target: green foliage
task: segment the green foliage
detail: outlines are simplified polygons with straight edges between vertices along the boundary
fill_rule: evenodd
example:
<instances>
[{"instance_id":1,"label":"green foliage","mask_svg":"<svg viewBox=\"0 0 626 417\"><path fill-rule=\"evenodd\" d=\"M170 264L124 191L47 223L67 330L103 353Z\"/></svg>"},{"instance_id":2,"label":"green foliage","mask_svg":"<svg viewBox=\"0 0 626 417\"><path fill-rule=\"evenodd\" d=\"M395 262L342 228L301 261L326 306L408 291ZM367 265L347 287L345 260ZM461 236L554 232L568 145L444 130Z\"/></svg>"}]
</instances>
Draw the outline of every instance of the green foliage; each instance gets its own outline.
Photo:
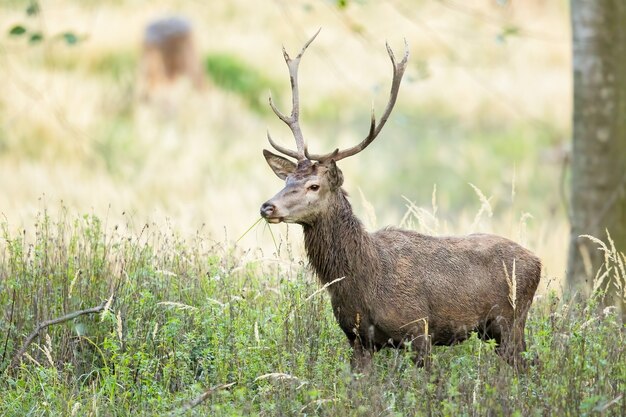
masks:
<instances>
[{"instance_id":1,"label":"green foliage","mask_svg":"<svg viewBox=\"0 0 626 417\"><path fill-rule=\"evenodd\" d=\"M13 36L20 36L26 33L27 31L25 27L21 25L15 25L9 30L9 34Z\"/></svg>"},{"instance_id":2,"label":"green foliage","mask_svg":"<svg viewBox=\"0 0 626 417\"><path fill-rule=\"evenodd\" d=\"M73 33L71 32L66 32L59 35L68 45L73 45L79 42L79 37Z\"/></svg>"},{"instance_id":3,"label":"green foliage","mask_svg":"<svg viewBox=\"0 0 626 417\"><path fill-rule=\"evenodd\" d=\"M433 185L446 192L438 196L440 204L454 216L466 209L471 202L478 204L474 191L467 183L477 184L481 189L490 190L489 194L494 197L492 204L499 209L509 209L514 203L533 213L544 213L547 206L560 209L559 196L553 192L558 186L561 167L555 163L542 165L541 169L527 169L541 157L540 151L549 146L553 133L548 127L541 129L525 124L498 124L468 128L453 117L447 116L445 110L425 112L419 109L402 112L395 112L396 123L386 125L381 135L366 152L359 154L356 179L363 178L367 180L368 188L376 190L375 200L377 205L391 207L397 213L395 217L400 217L407 211L404 202L399 196L405 196L421 206L430 206ZM367 115L363 114L348 127L365 135L368 125ZM334 136L331 130L319 134L323 138L329 138L329 142L318 146L323 149L332 149ZM551 196L550 200L532 198L539 195ZM349 186L361 186L353 180ZM519 192L512 196L513 187ZM380 167L380 172L371 171Z\"/></svg>"},{"instance_id":4,"label":"green foliage","mask_svg":"<svg viewBox=\"0 0 626 417\"><path fill-rule=\"evenodd\" d=\"M29 38L29 43L34 44L41 42L43 40L44 36L41 32L37 31L35 32L31 32Z\"/></svg>"},{"instance_id":5,"label":"green foliage","mask_svg":"<svg viewBox=\"0 0 626 417\"><path fill-rule=\"evenodd\" d=\"M500 42L505 42L509 39L514 37L519 36L521 31L520 28L514 25L507 25L502 28L501 32L497 34L496 39Z\"/></svg>"},{"instance_id":6,"label":"green foliage","mask_svg":"<svg viewBox=\"0 0 626 417\"><path fill-rule=\"evenodd\" d=\"M215 53L206 57L205 62L205 70L209 76L217 86L225 90L234 92L242 97L253 110L259 112L267 110L267 99L269 91L274 88L274 84L259 72L242 61L234 55L223 53Z\"/></svg>"},{"instance_id":7,"label":"green foliage","mask_svg":"<svg viewBox=\"0 0 626 417\"><path fill-rule=\"evenodd\" d=\"M25 36L30 44L37 44L43 41L46 36L40 29L29 29L28 24L21 24L16 24L9 29L8 35L12 37L18 37ZM62 40L66 44L71 46L76 44L85 39L85 36L79 36L70 31L64 32L50 36L50 40ZM40 7L38 1L30 1L24 11L27 18L31 18L40 14Z\"/></svg>"},{"instance_id":8,"label":"green foliage","mask_svg":"<svg viewBox=\"0 0 626 417\"><path fill-rule=\"evenodd\" d=\"M133 77L138 65L138 60L136 52L132 50L115 50L111 51L107 51L96 57L89 63L89 69L95 73L98 74L113 76L114 78Z\"/></svg>"},{"instance_id":9,"label":"green foliage","mask_svg":"<svg viewBox=\"0 0 626 417\"><path fill-rule=\"evenodd\" d=\"M130 174L140 167L143 159L142 148L137 144L136 136L131 123L126 117L118 117L117 123L103 126L99 133L98 140L94 142L93 149L98 160L103 162L108 173L115 177L123 176Z\"/></svg>"},{"instance_id":10,"label":"green foliage","mask_svg":"<svg viewBox=\"0 0 626 417\"><path fill-rule=\"evenodd\" d=\"M35 16L39 14L40 13L40 9L39 2L35 0L32 0L28 6L27 5L26 12L27 16Z\"/></svg>"},{"instance_id":11,"label":"green foliage","mask_svg":"<svg viewBox=\"0 0 626 417\"><path fill-rule=\"evenodd\" d=\"M35 29L28 29L25 25L19 24L12 26L8 33L12 37L18 37L25 36L30 44L35 44L41 42L46 38L42 31ZM53 40L60 40L71 47L86 38L83 36L79 36L72 32L67 31L62 33L56 34L50 37Z\"/></svg>"},{"instance_id":12,"label":"green foliage","mask_svg":"<svg viewBox=\"0 0 626 417\"><path fill-rule=\"evenodd\" d=\"M474 335L461 345L433 349L431 367L424 369L414 368L409 352L387 350L377 353L371 373L354 376L349 369L349 351L345 337L335 322L326 295L309 296L319 288L308 272L296 266L285 271L264 261L244 262L225 247L209 246L200 237L185 242L172 231L156 232L147 224L139 234L126 234L92 216L70 218L66 212L55 222L44 213L39 217L33 241L24 233L12 234L4 223L0 248L0 311L5 320L0 321L0 415L89 415L105 409L108 415L160 415L178 409L212 387L208 399L192 411L198 415L230 416L247 415L395 416L504 415L621 415L624 407L623 393L626 389L625 329L614 309L600 310L594 299L588 305L561 301L552 295L536 302L527 324L528 359L539 358L527 374L518 375L494 354L495 343L483 343ZM112 296L110 307L104 314L80 317L71 322L49 327L29 348L18 369L5 369L26 336L38 322L99 304Z\"/></svg>"}]
</instances>

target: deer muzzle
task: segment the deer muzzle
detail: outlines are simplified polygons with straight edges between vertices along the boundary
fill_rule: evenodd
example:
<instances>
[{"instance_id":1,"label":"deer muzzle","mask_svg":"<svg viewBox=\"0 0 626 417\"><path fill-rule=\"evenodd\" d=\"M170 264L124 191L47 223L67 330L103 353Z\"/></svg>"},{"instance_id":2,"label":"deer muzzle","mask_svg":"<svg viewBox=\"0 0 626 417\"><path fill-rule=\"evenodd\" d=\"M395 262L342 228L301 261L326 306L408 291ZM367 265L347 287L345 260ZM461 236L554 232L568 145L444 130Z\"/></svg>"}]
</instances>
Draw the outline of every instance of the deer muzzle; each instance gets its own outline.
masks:
<instances>
[{"instance_id":1,"label":"deer muzzle","mask_svg":"<svg viewBox=\"0 0 626 417\"><path fill-rule=\"evenodd\" d=\"M280 217L275 215L277 210L275 205L269 201L264 203L261 207L260 212L261 216L269 223L280 223L283 219Z\"/></svg>"}]
</instances>

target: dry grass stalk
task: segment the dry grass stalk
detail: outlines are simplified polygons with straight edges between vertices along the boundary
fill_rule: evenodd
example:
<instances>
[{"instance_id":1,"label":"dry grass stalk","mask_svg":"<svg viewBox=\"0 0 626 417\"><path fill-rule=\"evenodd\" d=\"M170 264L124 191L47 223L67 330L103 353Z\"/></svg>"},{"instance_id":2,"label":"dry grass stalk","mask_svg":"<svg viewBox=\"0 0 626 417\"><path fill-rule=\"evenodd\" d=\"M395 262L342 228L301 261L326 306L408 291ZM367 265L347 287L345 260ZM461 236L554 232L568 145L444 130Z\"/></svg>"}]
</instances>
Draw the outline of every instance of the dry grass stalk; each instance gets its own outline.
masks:
<instances>
[{"instance_id":1,"label":"dry grass stalk","mask_svg":"<svg viewBox=\"0 0 626 417\"><path fill-rule=\"evenodd\" d=\"M597 406L592 410L597 412L602 413L615 404L619 403L622 399L623 398L623 394L621 394L616 397L610 401L609 401L604 404Z\"/></svg>"},{"instance_id":2,"label":"dry grass stalk","mask_svg":"<svg viewBox=\"0 0 626 417\"><path fill-rule=\"evenodd\" d=\"M74 287L81 273L81 271L82 270L78 269L75 274L70 284L68 292L68 298L71 298Z\"/></svg>"},{"instance_id":3,"label":"dry grass stalk","mask_svg":"<svg viewBox=\"0 0 626 417\"><path fill-rule=\"evenodd\" d=\"M121 311L118 310L116 317L117 327L117 332L118 338L121 344L123 344L123 324L121 315Z\"/></svg>"},{"instance_id":4,"label":"dry grass stalk","mask_svg":"<svg viewBox=\"0 0 626 417\"><path fill-rule=\"evenodd\" d=\"M180 310L197 310L197 307L191 306L180 302L164 301L162 302L158 302L157 305L160 305L174 307Z\"/></svg>"},{"instance_id":5,"label":"dry grass stalk","mask_svg":"<svg viewBox=\"0 0 626 417\"><path fill-rule=\"evenodd\" d=\"M72 413L69 415L73 417L77 415L78 415L78 411L82 405L81 403L77 402L76 401L72 407Z\"/></svg>"},{"instance_id":6,"label":"dry grass stalk","mask_svg":"<svg viewBox=\"0 0 626 417\"><path fill-rule=\"evenodd\" d=\"M428 333L428 319L427 317L423 317L409 322L402 325L400 328L403 328L408 326L412 324L419 323L417 322L423 321L424 323L425 333Z\"/></svg>"},{"instance_id":7,"label":"dry grass stalk","mask_svg":"<svg viewBox=\"0 0 626 417\"><path fill-rule=\"evenodd\" d=\"M336 402L339 400L336 398L333 398L329 399L320 399L314 400L304 406L300 409L300 413L304 413L305 410L313 405L317 405L314 411L320 410L319 409L323 404L332 402Z\"/></svg>"},{"instance_id":8,"label":"dry grass stalk","mask_svg":"<svg viewBox=\"0 0 626 417\"><path fill-rule=\"evenodd\" d=\"M55 367L54 362L52 356L52 343L51 338L49 334L46 334L45 338L47 343L43 346L42 350L44 353L50 365L50 366Z\"/></svg>"},{"instance_id":9,"label":"dry grass stalk","mask_svg":"<svg viewBox=\"0 0 626 417\"><path fill-rule=\"evenodd\" d=\"M602 268L598 269L598 270L593 280L593 284L592 291L593 294L596 294L600 289L601 284L603 283L611 271L610 267L603 271ZM603 291L606 292L610 284L610 280L607 282Z\"/></svg>"},{"instance_id":10,"label":"dry grass stalk","mask_svg":"<svg viewBox=\"0 0 626 417\"><path fill-rule=\"evenodd\" d=\"M272 372L274 373L268 373L255 378L254 382L261 380L269 379L278 380L291 380L300 381L300 379L292 375L284 373Z\"/></svg>"},{"instance_id":11,"label":"dry grass stalk","mask_svg":"<svg viewBox=\"0 0 626 417\"><path fill-rule=\"evenodd\" d=\"M400 223L400 227L408 226L407 221L411 214L418 222L419 227L427 233L434 235L438 234L439 222L435 214L435 212L431 213L427 210L417 205L406 197L402 195L402 197L406 202L407 212ZM433 208L436 209L436 204ZM434 225L431 228L430 224Z\"/></svg>"},{"instance_id":12,"label":"dry grass stalk","mask_svg":"<svg viewBox=\"0 0 626 417\"><path fill-rule=\"evenodd\" d=\"M373 229L377 228L377 219L374 207L366 198L361 188L358 188L365 215L366 222L369 228Z\"/></svg>"},{"instance_id":13,"label":"dry grass stalk","mask_svg":"<svg viewBox=\"0 0 626 417\"><path fill-rule=\"evenodd\" d=\"M437 186L435 183L433 186L433 191L431 197L432 214L435 219L436 221L438 217L436 217L438 209L437 200Z\"/></svg>"},{"instance_id":14,"label":"dry grass stalk","mask_svg":"<svg viewBox=\"0 0 626 417\"><path fill-rule=\"evenodd\" d=\"M479 198L481 205L479 210L475 217L474 221L471 226L471 230L475 230L475 229L480 221L482 214L486 212L488 217L493 217L493 212L490 203L491 197L487 198L478 187L471 183L468 183L473 189Z\"/></svg>"},{"instance_id":15,"label":"dry grass stalk","mask_svg":"<svg viewBox=\"0 0 626 417\"><path fill-rule=\"evenodd\" d=\"M602 291L605 295L612 284L620 298L626 300L626 264L625 266L626 257L623 253L618 251L612 238L608 230L606 230L608 245L602 240L590 235L580 235L579 237L588 239L598 245L598 249L604 253L604 263L598 270L593 281L592 293L599 293L602 285L605 284ZM585 248L583 245L581 248Z\"/></svg>"},{"instance_id":16,"label":"dry grass stalk","mask_svg":"<svg viewBox=\"0 0 626 417\"><path fill-rule=\"evenodd\" d=\"M167 276L172 277L176 277L178 276L174 273L170 271L164 270L156 270L155 273L158 273Z\"/></svg>"},{"instance_id":17,"label":"dry grass stalk","mask_svg":"<svg viewBox=\"0 0 626 417\"><path fill-rule=\"evenodd\" d=\"M533 217L530 213L526 212L524 212L521 217L520 219L519 226L519 236L520 242L521 244L525 244L527 240L527 220L532 219L533 219Z\"/></svg>"},{"instance_id":18,"label":"dry grass stalk","mask_svg":"<svg viewBox=\"0 0 626 417\"><path fill-rule=\"evenodd\" d=\"M28 353L24 353L24 356L32 362L39 367L42 367L42 365L30 355Z\"/></svg>"},{"instance_id":19,"label":"dry grass stalk","mask_svg":"<svg viewBox=\"0 0 626 417\"><path fill-rule=\"evenodd\" d=\"M512 272L510 276L506 265L503 260L503 265L506 278L509 288L509 293L508 298L510 303L514 310L516 310L517 289L516 268L515 258L512 265Z\"/></svg>"},{"instance_id":20,"label":"dry grass stalk","mask_svg":"<svg viewBox=\"0 0 626 417\"><path fill-rule=\"evenodd\" d=\"M580 235L579 238L586 238L597 244L599 247L598 249L603 251L605 255L605 262L608 261L608 258L611 252L604 242L600 239L590 235Z\"/></svg>"},{"instance_id":21,"label":"dry grass stalk","mask_svg":"<svg viewBox=\"0 0 626 417\"><path fill-rule=\"evenodd\" d=\"M614 277L613 284L617 290L618 294L622 294L626 300L626 274L625 267L623 262L624 254L617 251L615 244L609 233L608 228L606 231L607 235L607 239L609 243L610 247L610 256L607 258L610 259L614 265Z\"/></svg>"},{"instance_id":22,"label":"dry grass stalk","mask_svg":"<svg viewBox=\"0 0 626 417\"><path fill-rule=\"evenodd\" d=\"M155 339L159 328L159 326L158 322L155 322L155 323L152 334L152 339Z\"/></svg>"},{"instance_id":23,"label":"dry grass stalk","mask_svg":"<svg viewBox=\"0 0 626 417\"><path fill-rule=\"evenodd\" d=\"M310 295L305 299L305 303L311 299L318 294L323 291L330 286L346 278L345 276L336 279L327 283L317 290Z\"/></svg>"},{"instance_id":24,"label":"dry grass stalk","mask_svg":"<svg viewBox=\"0 0 626 417\"><path fill-rule=\"evenodd\" d=\"M80 410L82 404L79 402L77 402L73 405L70 416L71 415L73 417L77 415L79 410Z\"/></svg>"},{"instance_id":25,"label":"dry grass stalk","mask_svg":"<svg viewBox=\"0 0 626 417\"><path fill-rule=\"evenodd\" d=\"M106 315L110 309L111 306L113 301L114 295L112 292L109 298L106 302L102 311L101 317L100 319L101 323L105 319Z\"/></svg>"},{"instance_id":26,"label":"dry grass stalk","mask_svg":"<svg viewBox=\"0 0 626 417\"><path fill-rule=\"evenodd\" d=\"M190 401L180 408L171 412L169 415L172 416L180 415L188 411L197 406L205 401L214 393L218 391L223 390L230 388L236 384L236 382L230 382L232 383L221 384L211 387L202 393L202 394Z\"/></svg>"}]
</instances>

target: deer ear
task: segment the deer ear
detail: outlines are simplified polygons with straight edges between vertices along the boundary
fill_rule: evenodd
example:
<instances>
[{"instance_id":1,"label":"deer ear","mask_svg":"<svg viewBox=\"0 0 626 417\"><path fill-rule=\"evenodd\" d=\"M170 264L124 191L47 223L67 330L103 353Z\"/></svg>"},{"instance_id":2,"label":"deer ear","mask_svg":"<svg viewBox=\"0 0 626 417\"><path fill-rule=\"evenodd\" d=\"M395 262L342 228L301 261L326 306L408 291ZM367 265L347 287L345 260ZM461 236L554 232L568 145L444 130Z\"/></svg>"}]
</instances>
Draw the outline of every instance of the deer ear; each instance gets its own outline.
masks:
<instances>
[{"instance_id":1,"label":"deer ear","mask_svg":"<svg viewBox=\"0 0 626 417\"><path fill-rule=\"evenodd\" d=\"M343 175L341 171L337 166L334 160L331 159L329 163L328 172L330 186L333 191L339 188L343 183Z\"/></svg>"},{"instance_id":2,"label":"deer ear","mask_svg":"<svg viewBox=\"0 0 626 417\"><path fill-rule=\"evenodd\" d=\"M274 154L269 151L264 149L263 154L268 164L275 174L281 179L285 180L288 175L295 171L296 167L296 164L289 160L280 156Z\"/></svg>"}]
</instances>

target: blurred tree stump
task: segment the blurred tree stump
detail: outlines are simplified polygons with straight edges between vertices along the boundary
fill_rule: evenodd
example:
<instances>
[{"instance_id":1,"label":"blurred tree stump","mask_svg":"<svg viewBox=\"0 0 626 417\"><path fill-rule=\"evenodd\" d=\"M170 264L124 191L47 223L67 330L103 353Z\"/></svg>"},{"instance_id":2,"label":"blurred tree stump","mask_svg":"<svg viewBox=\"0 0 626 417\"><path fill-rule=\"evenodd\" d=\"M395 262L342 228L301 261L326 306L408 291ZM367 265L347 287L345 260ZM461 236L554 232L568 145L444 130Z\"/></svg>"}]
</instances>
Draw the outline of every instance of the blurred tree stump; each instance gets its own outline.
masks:
<instances>
[{"instance_id":1,"label":"blurred tree stump","mask_svg":"<svg viewBox=\"0 0 626 417\"><path fill-rule=\"evenodd\" d=\"M181 78L187 78L195 90L201 90L204 86L204 81L202 67L194 44L192 27L189 21L180 17L171 17L151 22L145 29L141 61L140 97L148 98L158 89L169 86Z\"/></svg>"}]
</instances>

